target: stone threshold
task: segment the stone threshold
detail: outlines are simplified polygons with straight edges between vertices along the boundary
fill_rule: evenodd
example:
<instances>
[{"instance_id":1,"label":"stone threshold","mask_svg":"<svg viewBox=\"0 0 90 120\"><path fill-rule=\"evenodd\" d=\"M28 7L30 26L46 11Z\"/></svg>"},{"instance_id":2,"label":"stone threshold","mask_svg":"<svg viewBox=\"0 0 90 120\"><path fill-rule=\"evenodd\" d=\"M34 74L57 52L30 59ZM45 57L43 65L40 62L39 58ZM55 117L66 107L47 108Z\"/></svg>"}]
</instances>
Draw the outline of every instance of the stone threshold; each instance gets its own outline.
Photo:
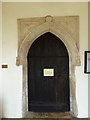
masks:
<instances>
[{"instance_id":1,"label":"stone threshold","mask_svg":"<svg viewBox=\"0 0 90 120\"><path fill-rule=\"evenodd\" d=\"M3 118L0 120L90 120L90 118Z\"/></svg>"}]
</instances>

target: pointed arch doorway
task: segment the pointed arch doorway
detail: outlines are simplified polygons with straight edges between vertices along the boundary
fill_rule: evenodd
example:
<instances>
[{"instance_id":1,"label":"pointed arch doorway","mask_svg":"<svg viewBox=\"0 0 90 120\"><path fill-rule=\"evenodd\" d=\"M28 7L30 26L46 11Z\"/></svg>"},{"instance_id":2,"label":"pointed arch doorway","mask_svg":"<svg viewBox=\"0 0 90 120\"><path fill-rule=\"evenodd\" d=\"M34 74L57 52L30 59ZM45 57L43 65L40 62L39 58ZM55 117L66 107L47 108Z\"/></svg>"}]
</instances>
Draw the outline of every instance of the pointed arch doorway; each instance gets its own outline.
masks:
<instances>
[{"instance_id":1,"label":"pointed arch doorway","mask_svg":"<svg viewBox=\"0 0 90 120\"><path fill-rule=\"evenodd\" d=\"M29 111L42 112L63 112L70 111L70 97L69 92L70 94L69 87L69 56L66 48L62 41L57 37L53 34L49 32L47 32L36 39L33 43L30 48L27 56L28 66L28 109Z\"/></svg>"}]
</instances>

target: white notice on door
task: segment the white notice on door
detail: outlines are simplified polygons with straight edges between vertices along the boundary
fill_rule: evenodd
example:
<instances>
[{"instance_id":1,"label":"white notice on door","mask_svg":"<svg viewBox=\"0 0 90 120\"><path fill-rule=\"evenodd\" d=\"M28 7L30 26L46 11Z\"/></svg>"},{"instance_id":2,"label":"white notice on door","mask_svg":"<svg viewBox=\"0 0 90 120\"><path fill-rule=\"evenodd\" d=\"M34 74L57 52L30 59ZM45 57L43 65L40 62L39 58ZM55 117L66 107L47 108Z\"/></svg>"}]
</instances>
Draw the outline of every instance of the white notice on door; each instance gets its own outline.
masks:
<instances>
[{"instance_id":1,"label":"white notice on door","mask_svg":"<svg viewBox=\"0 0 90 120\"><path fill-rule=\"evenodd\" d=\"M54 69L45 68L44 70L43 68L43 76L54 76Z\"/></svg>"}]
</instances>

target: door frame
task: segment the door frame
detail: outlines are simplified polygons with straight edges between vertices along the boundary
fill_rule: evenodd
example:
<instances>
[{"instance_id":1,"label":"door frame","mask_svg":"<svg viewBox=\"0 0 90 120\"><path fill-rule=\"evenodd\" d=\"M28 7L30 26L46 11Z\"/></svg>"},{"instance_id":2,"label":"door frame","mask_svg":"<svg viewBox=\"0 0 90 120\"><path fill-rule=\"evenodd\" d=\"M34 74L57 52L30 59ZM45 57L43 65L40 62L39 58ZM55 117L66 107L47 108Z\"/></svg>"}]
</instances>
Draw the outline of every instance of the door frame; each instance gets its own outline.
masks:
<instances>
[{"instance_id":1,"label":"door frame","mask_svg":"<svg viewBox=\"0 0 90 120\"><path fill-rule=\"evenodd\" d=\"M27 77L28 79L27 72L27 54L30 47L35 40L37 38L43 34L47 32L50 32L55 35L62 40L62 41L66 47L68 51L69 57L69 71L70 95L70 114L74 114L72 115L77 116L78 114L76 98L76 88L75 71L75 67L81 65L80 59L79 50L73 38L71 33L69 33L69 31L63 28L63 27L58 21L62 19L62 17L57 17L48 16L44 17L37 18L23 19L19 19L18 22L19 28L18 26L19 34L19 39L23 38L20 36L20 32L22 31L26 33L25 29L23 28L23 24L25 24L29 22L34 25L34 26L35 27L30 30L28 30L26 35L24 39L20 42L19 43L17 56L16 60L16 64L17 66L22 65L22 99L22 117L31 118L35 117L40 118L45 118L45 115L51 117L55 118L54 117L56 113L52 115L52 112L51 115L47 113L42 115L37 113L28 112L28 94ZM78 27L78 16L72 16L72 20ZM71 15L70 17L64 16L64 20L71 21ZM37 25L36 23L38 23L38 27ZM58 113L59 115L61 114L59 113ZM77 27L76 30L77 32ZM41 20L41 24L40 22ZM79 33L78 34L79 36Z\"/></svg>"}]
</instances>

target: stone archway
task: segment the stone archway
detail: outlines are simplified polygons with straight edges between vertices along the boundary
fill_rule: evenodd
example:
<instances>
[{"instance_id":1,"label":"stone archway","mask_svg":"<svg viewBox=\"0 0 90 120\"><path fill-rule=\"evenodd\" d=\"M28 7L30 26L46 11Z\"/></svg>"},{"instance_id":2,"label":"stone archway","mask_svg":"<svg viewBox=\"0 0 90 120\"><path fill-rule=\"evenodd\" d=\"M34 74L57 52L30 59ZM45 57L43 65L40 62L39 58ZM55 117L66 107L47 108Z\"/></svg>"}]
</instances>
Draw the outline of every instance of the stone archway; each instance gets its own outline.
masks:
<instances>
[{"instance_id":1,"label":"stone archway","mask_svg":"<svg viewBox=\"0 0 90 120\"><path fill-rule=\"evenodd\" d=\"M70 90L70 113L74 115L75 116L77 116L78 113L76 99L76 89L75 70L75 66L79 66L80 64L79 47L79 31L78 33L79 17L77 16L73 16L57 17L47 16L45 17L36 18L24 19L19 19L18 21L19 29L18 27L19 33L18 51L18 57L17 55L16 63L18 66L21 65L23 66L23 79L22 84L23 88L22 98L22 111L23 117L32 118L32 117L43 118L52 117L54 118L56 114L48 113L38 113L28 112L28 99L27 101L28 96L27 91L28 93L27 82L27 54L30 47L35 40L37 38L43 34L47 32L51 32L52 33L59 38L60 38L65 45L68 51L69 55L69 72ZM60 114L58 113L57 114L60 118ZM72 28L73 26L73 30Z\"/></svg>"}]
</instances>

